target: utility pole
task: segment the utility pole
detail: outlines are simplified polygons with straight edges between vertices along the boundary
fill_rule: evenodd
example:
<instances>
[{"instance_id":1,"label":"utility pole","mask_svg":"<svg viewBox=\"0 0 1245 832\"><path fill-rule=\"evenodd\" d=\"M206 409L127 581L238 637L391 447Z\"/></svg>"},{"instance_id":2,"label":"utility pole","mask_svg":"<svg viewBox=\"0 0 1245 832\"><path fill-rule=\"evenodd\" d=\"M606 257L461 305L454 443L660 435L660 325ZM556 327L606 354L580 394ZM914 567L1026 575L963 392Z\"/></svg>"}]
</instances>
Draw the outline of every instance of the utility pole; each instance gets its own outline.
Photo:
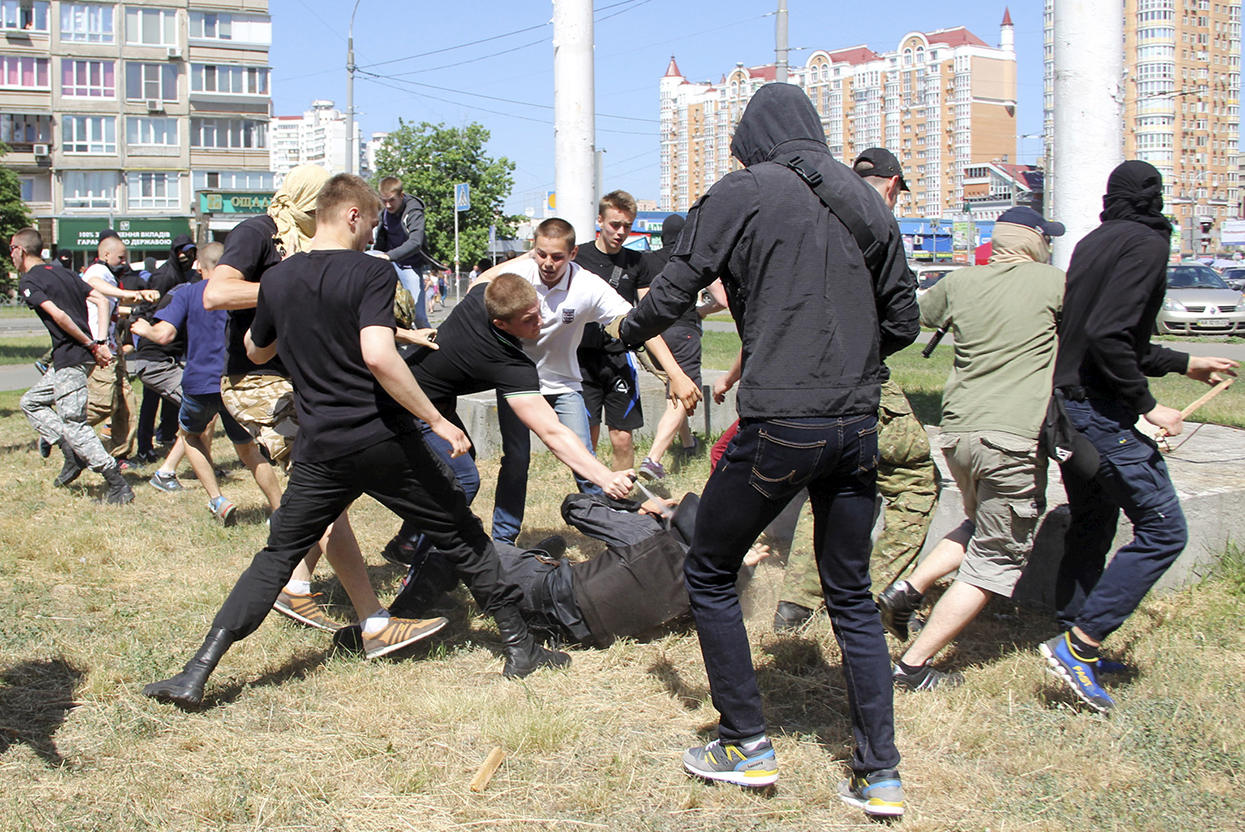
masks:
<instances>
[{"instance_id":1,"label":"utility pole","mask_svg":"<svg viewBox=\"0 0 1245 832\"><path fill-rule=\"evenodd\" d=\"M347 79L346 106L348 117L346 144L346 172L352 174L357 173L357 160L358 150L355 145L354 81L356 68L353 45L353 28L355 16L360 0L355 0L348 29L347 50Z\"/></svg>"},{"instance_id":2,"label":"utility pole","mask_svg":"<svg viewBox=\"0 0 1245 832\"><path fill-rule=\"evenodd\" d=\"M788 79L788 13L786 0L778 0L778 6L776 16L776 38L775 43L776 63L776 70L775 79L777 83L786 83Z\"/></svg>"},{"instance_id":3,"label":"utility pole","mask_svg":"<svg viewBox=\"0 0 1245 832\"><path fill-rule=\"evenodd\" d=\"M558 215L573 224L578 240L591 239L594 235L595 201L596 185L594 173L595 123L593 29L593 0L553 0L553 12L555 152L555 182Z\"/></svg>"},{"instance_id":4,"label":"utility pole","mask_svg":"<svg viewBox=\"0 0 1245 832\"><path fill-rule=\"evenodd\" d=\"M1046 215L1067 225L1067 234L1054 240L1054 265L1066 269L1076 243L1096 226L1109 173L1122 161L1123 39L1123 0L1054 0L1054 158L1046 176L1051 209Z\"/></svg>"}]
</instances>

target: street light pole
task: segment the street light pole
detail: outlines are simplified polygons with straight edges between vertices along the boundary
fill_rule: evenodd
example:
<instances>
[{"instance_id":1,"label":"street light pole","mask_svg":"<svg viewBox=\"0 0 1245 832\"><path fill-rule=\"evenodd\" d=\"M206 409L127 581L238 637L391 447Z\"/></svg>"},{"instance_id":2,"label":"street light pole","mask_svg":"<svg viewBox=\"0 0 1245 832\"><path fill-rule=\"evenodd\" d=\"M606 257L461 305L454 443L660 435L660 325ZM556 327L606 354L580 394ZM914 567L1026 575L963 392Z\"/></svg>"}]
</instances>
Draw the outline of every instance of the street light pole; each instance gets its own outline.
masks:
<instances>
[{"instance_id":1,"label":"street light pole","mask_svg":"<svg viewBox=\"0 0 1245 832\"><path fill-rule=\"evenodd\" d=\"M346 142L346 172L352 174L357 173L357 158L358 151L355 144L354 80L356 69L353 45L353 24L360 0L355 0L348 29L347 50L347 94L346 106L348 118Z\"/></svg>"}]
</instances>

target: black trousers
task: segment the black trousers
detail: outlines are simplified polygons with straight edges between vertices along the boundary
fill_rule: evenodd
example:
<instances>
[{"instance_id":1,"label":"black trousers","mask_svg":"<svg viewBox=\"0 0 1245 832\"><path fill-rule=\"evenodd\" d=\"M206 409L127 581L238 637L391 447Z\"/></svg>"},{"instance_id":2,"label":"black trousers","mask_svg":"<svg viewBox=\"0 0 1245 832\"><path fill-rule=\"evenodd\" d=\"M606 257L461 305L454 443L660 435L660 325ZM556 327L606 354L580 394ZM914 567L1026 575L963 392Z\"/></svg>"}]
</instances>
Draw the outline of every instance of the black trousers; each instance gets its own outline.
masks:
<instances>
[{"instance_id":1,"label":"black trousers","mask_svg":"<svg viewBox=\"0 0 1245 832\"><path fill-rule=\"evenodd\" d=\"M224 628L238 640L252 633L264 619L300 560L341 512L362 494L367 494L423 532L435 547L453 562L481 609L489 613L522 600L519 588L503 578L497 554L479 519L470 512L464 492L455 482L449 469L416 432L388 439L347 456L324 462L294 464L279 509L271 516L269 540L237 582L212 624L213 628Z\"/></svg>"}]
</instances>

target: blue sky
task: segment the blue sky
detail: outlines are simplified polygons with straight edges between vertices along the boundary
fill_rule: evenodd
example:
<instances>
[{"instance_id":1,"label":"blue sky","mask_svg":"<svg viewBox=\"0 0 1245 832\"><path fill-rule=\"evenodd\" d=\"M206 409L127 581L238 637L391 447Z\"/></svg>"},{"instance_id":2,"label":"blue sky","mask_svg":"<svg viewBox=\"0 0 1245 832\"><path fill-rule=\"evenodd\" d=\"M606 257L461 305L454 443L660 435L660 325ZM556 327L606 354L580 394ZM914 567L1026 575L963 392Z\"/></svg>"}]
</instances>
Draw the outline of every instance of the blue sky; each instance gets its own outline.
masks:
<instances>
[{"instance_id":1,"label":"blue sky","mask_svg":"<svg viewBox=\"0 0 1245 832\"><path fill-rule=\"evenodd\" d=\"M515 185L507 209L516 213L540 205L554 181L553 142L552 4L546 0L467 0L457 3L360 0L354 35L356 62L361 70L355 84L355 105L364 134L396 128L399 119L462 124L477 120L491 131L490 153L516 162ZM595 0L597 147L605 150L605 187L626 189L642 200L658 198L657 85L672 53L688 80L716 80L737 62L753 65L773 62L775 2L768 0ZM1007 3L982 0L946 3L892 0L854 19L852 11L867 6L822 0L788 0L790 46L835 49L863 43L878 51L893 50L905 33L964 25L989 44L996 45L1005 5L1011 8L1018 59L1018 133L1040 134L1042 121L1042 4L1036 0ZM313 99L328 97L344 108L346 39L352 0L269 0L273 22L272 81L275 114L288 115L307 109ZM1039 138L1021 139L1019 161L1032 162L1042 149ZM791 64L804 63L808 51L793 51ZM387 76L384 80L369 78L362 71Z\"/></svg>"}]
</instances>

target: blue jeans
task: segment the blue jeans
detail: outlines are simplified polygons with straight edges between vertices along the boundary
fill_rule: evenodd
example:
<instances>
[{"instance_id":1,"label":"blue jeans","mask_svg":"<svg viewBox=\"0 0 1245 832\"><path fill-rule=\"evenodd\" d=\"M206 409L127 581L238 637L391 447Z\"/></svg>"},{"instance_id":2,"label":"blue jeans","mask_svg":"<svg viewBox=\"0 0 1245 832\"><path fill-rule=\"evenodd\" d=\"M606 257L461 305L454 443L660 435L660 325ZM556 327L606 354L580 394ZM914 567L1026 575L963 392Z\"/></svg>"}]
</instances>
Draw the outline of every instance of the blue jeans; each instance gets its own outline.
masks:
<instances>
[{"instance_id":1,"label":"blue jeans","mask_svg":"<svg viewBox=\"0 0 1245 832\"><path fill-rule=\"evenodd\" d=\"M418 420L422 438L435 455L443 461L451 472L455 481L465 494L466 504L470 506L479 490L480 484L479 472L472 453L463 454L457 457L451 457L452 445L434 432L426 422ZM399 535L409 540L421 556L432 546L431 542L417 525L404 521Z\"/></svg>"},{"instance_id":2,"label":"blue jeans","mask_svg":"<svg viewBox=\"0 0 1245 832\"><path fill-rule=\"evenodd\" d=\"M416 328L429 328L430 324L428 319L426 305L426 294L422 272L416 268L394 264L398 274L398 279L402 286L411 294L415 301L415 316L414 323Z\"/></svg>"},{"instance_id":3,"label":"blue jeans","mask_svg":"<svg viewBox=\"0 0 1245 832\"><path fill-rule=\"evenodd\" d=\"M514 543L520 530L524 515L528 469L530 461L530 430L515 414L499 392L497 399L497 409L502 442L502 455L495 493L495 508L492 525L493 540ZM581 392L574 391L545 396L562 424L569 428L583 441L584 445L592 452L588 415ZM574 478L580 493L601 493L600 487L576 474Z\"/></svg>"},{"instance_id":4,"label":"blue jeans","mask_svg":"<svg viewBox=\"0 0 1245 832\"><path fill-rule=\"evenodd\" d=\"M735 583L745 552L763 530L802 489L808 488L814 517L814 551L827 608L841 652L851 719L857 746L851 765L857 773L896 767L900 758L894 743L891 665L879 615L871 593L869 566L878 450L876 414L842 417L745 419L707 482L701 498L692 545L685 564L685 577L715 706L720 714L719 737L729 742L765 732L766 724Z\"/></svg>"},{"instance_id":5,"label":"blue jeans","mask_svg":"<svg viewBox=\"0 0 1245 832\"><path fill-rule=\"evenodd\" d=\"M1134 429L1135 414L1114 402L1092 399L1065 402L1069 418L1099 451L1101 463L1092 480L1080 479L1065 471L1064 479L1071 515L1056 583L1056 604L1061 627L1076 626L1099 642L1114 632L1137 607L1145 595L1182 552L1188 540L1186 523L1166 466L1155 443ZM1108 566L1104 566L1122 509L1134 526L1134 540L1119 549Z\"/></svg>"}]
</instances>

